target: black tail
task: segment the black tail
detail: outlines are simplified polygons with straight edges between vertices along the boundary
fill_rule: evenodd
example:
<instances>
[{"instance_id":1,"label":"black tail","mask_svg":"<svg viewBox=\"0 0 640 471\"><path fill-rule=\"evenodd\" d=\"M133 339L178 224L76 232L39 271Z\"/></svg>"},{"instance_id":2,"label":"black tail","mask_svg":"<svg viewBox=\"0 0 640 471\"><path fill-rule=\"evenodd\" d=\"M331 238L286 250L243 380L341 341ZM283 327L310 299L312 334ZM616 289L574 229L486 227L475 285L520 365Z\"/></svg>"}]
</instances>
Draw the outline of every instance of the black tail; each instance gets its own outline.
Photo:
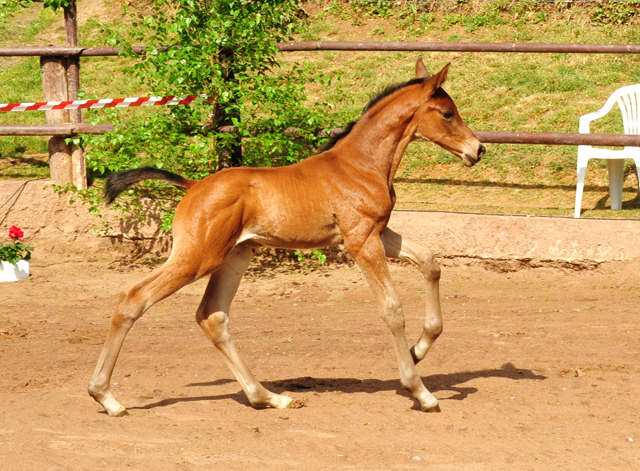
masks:
<instances>
[{"instance_id":1,"label":"black tail","mask_svg":"<svg viewBox=\"0 0 640 471\"><path fill-rule=\"evenodd\" d=\"M111 175L107 180L104 193L107 204L111 204L116 198L121 193L137 183L144 180L153 179L165 181L181 189L186 191L194 182L174 173L161 169L150 167L142 167L136 169L120 171Z\"/></svg>"}]
</instances>

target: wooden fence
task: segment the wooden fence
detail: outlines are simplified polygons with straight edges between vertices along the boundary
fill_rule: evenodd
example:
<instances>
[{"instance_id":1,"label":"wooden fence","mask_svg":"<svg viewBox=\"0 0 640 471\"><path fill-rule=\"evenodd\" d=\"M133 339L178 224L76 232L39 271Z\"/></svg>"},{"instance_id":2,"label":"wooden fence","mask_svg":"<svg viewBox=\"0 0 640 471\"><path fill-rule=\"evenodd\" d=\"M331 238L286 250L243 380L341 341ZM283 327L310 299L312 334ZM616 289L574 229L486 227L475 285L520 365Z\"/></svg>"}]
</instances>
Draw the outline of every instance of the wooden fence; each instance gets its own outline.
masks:
<instances>
[{"instance_id":1,"label":"wooden fence","mask_svg":"<svg viewBox=\"0 0 640 471\"><path fill-rule=\"evenodd\" d=\"M385 42L344 42L319 41L278 43L277 47L283 52L324 50L345 51L414 51L433 52L444 51L467 52L534 53L631 54L640 54L640 45L500 43ZM56 185L64 185L71 183L79 189L87 189L86 163L83 149L73 144L66 144L66 138L79 134L104 134L113 130L113 126L109 124L90 125L82 122L82 110L54 110L45 112L47 125L0 125L0 136L51 136L48 142L51 178ZM79 57L94 57L117 56L123 49L112 47L82 47L78 45L77 22L77 12L75 0L69 0L69 7L64 9L66 36L66 47L0 48L0 56L23 56L40 57L44 101L61 101L76 100L80 85ZM640 146L640 135L603 134L552 133L496 132L474 131L478 138L485 143L569 145ZM147 46L134 46L133 51L139 54L145 54Z\"/></svg>"}]
</instances>

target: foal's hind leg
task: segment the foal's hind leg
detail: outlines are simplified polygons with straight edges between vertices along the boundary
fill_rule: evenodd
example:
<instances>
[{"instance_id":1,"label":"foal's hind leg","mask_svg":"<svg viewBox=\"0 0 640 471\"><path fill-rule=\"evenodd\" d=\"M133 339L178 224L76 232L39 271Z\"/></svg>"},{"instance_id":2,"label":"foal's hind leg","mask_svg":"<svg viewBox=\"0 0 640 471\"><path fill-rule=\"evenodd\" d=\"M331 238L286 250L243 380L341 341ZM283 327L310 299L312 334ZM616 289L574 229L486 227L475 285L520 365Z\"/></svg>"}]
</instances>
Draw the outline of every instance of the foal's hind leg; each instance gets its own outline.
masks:
<instances>
[{"instance_id":1,"label":"foal's hind leg","mask_svg":"<svg viewBox=\"0 0 640 471\"><path fill-rule=\"evenodd\" d=\"M224 263L211 277L204 296L196 314L196 320L205 333L209 336L242 387L250 403L255 407L264 407L285 408L293 401L290 397L274 394L263 387L253 375L239 354L229 332L228 326L230 307L242 277L249 265L253 254L252 248L247 244L242 244L234 248L226 257Z\"/></svg>"},{"instance_id":2,"label":"foal's hind leg","mask_svg":"<svg viewBox=\"0 0 640 471\"><path fill-rule=\"evenodd\" d=\"M89 394L102 405L110 416L121 416L127 414L125 408L115 400L110 390L110 382L113 370L125 337L137 319L139 319L148 308L196 279L196 270L189 269L188 263L182 262L174 262L170 260L142 281L126 289L121 295L112 322L110 330L88 388Z\"/></svg>"},{"instance_id":3,"label":"foal's hind leg","mask_svg":"<svg viewBox=\"0 0 640 471\"><path fill-rule=\"evenodd\" d=\"M417 363L423 359L434 342L442 332L443 326L439 295L440 267L430 250L419 251L409 245L401 236L387 227L381 235L387 257L408 260L416 264L424 275L426 283L426 317L423 332L417 343L412 347L411 352L414 362Z\"/></svg>"}]
</instances>

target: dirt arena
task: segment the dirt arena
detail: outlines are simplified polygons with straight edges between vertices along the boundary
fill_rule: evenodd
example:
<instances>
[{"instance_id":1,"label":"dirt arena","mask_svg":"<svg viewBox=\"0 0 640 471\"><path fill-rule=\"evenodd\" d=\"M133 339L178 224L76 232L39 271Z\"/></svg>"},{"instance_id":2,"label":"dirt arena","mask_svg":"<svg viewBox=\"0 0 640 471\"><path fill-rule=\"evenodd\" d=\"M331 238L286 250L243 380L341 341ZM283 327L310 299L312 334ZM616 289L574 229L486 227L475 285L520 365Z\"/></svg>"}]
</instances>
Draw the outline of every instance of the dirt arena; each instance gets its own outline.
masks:
<instances>
[{"instance_id":1,"label":"dirt arena","mask_svg":"<svg viewBox=\"0 0 640 471\"><path fill-rule=\"evenodd\" d=\"M604 264L595 270L573 271L541 268L502 273L477 266L446 266L440 286L446 329L419 368L427 386L441 402L441 413L422 413L399 382L393 347L360 270L347 264L315 270L253 267L242 283L232 311L232 333L257 377L270 389L297 398L305 407L285 410L256 410L250 407L237 382L193 319L204 285L202 280L152 308L135 326L126 341L112 381L115 396L132 414L124 418L109 418L85 391L106 334L119 289L152 270L146 263L125 264L97 258L36 254L30 280L0 284L0 464L4 471L36 469L265 470L340 469L369 470L412 469L447 470L640 470L640 261ZM411 267L394 263L391 268L404 302L409 339L415 340L421 329L424 307L422 277Z\"/></svg>"}]
</instances>

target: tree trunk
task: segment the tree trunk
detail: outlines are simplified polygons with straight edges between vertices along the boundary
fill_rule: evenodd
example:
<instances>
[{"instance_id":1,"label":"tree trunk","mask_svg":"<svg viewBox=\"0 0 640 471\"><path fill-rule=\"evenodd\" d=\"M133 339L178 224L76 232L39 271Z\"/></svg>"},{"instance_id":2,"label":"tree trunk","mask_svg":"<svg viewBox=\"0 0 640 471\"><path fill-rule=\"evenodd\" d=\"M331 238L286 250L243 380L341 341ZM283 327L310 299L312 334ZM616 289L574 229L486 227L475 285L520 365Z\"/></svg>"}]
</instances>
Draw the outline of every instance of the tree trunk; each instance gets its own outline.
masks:
<instances>
[{"instance_id":1,"label":"tree trunk","mask_svg":"<svg viewBox=\"0 0 640 471\"><path fill-rule=\"evenodd\" d=\"M240 138L237 138L228 145L218 147L218 170L231 167L237 167L242 165L242 148ZM240 121L240 116L238 112L216 104L214 115L215 128L219 129L224 126L233 126L233 120ZM226 47L221 50L219 56L220 62L225 70L224 75L225 82L236 82L232 66L233 62L233 49ZM237 99L233 99L229 104L237 105Z\"/></svg>"}]
</instances>

